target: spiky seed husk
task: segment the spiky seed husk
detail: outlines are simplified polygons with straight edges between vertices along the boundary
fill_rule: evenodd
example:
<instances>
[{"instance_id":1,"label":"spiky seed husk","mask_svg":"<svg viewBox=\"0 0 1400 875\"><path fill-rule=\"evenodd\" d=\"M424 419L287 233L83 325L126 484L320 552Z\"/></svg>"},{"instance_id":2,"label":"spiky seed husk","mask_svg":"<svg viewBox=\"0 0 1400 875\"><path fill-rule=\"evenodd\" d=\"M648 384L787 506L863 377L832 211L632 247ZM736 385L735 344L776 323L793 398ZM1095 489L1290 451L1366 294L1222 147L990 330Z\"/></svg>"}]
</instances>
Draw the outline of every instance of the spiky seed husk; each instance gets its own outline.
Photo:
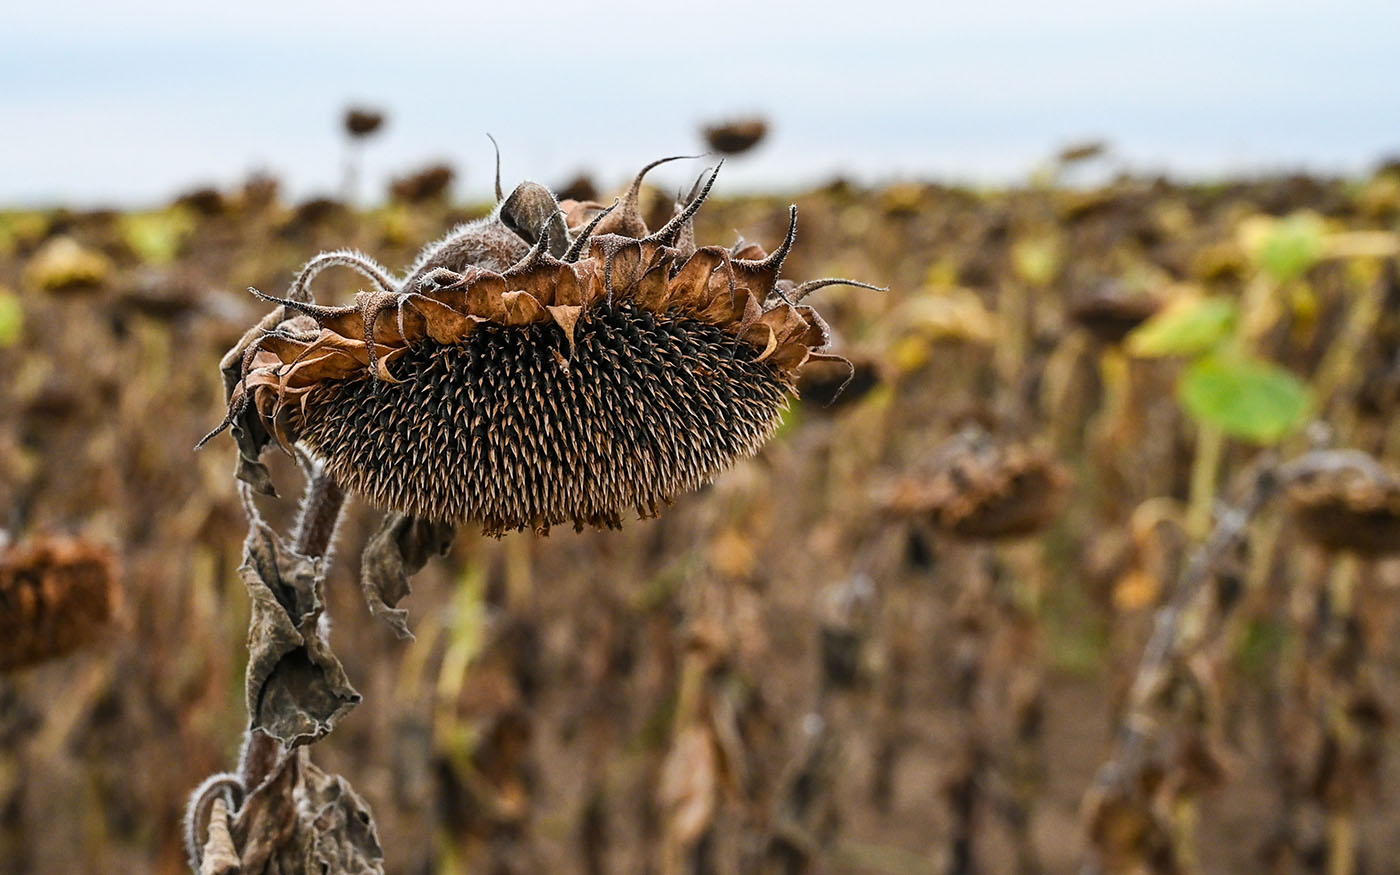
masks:
<instances>
[{"instance_id":1,"label":"spiky seed husk","mask_svg":"<svg viewBox=\"0 0 1400 875\"><path fill-rule=\"evenodd\" d=\"M329 308L289 300L224 360L231 387L230 417L249 477L256 477L256 456L272 438L286 447L299 441L319 457L342 484L377 505L421 519L451 523L478 522L490 533L565 523L615 528L627 512L650 517L677 494L702 485L737 458L754 453L771 434L798 373L807 361L827 359L828 331L813 308L795 303L810 289L778 278L795 231L771 256L752 243L739 248L695 247L689 220L713 184L713 175L679 205L678 215L654 233L641 222L632 192L610 211L574 202L565 214L543 186L523 183L488 220L467 225L425 250L398 291L361 292L353 306Z\"/></svg>"},{"instance_id":2,"label":"spiky seed husk","mask_svg":"<svg viewBox=\"0 0 1400 875\"><path fill-rule=\"evenodd\" d=\"M1317 543L1329 549L1353 552L1368 559L1400 554L1400 478L1349 467L1319 472L1291 483L1287 492L1288 504L1294 518L1304 533Z\"/></svg>"},{"instance_id":3,"label":"spiky seed husk","mask_svg":"<svg viewBox=\"0 0 1400 875\"><path fill-rule=\"evenodd\" d=\"M1044 530L1058 517L1067 502L1072 480L1065 468L1044 449L1023 441L998 441L980 429L970 428L950 439L938 451L928 473L901 483L891 501L891 509L908 514L924 515L938 528L959 538L990 539L1027 536Z\"/></svg>"},{"instance_id":4,"label":"spiky seed husk","mask_svg":"<svg viewBox=\"0 0 1400 875\"><path fill-rule=\"evenodd\" d=\"M402 382L343 381L327 386L296 429L300 438L322 455L340 484L381 506L395 508L413 517L479 521L494 534L526 524L538 528L568 522L616 528L627 510L653 517L671 496L699 487L733 458L750 455L771 435L786 390L770 364L755 361L760 351L708 323L671 313L656 314L632 304L602 303L576 328L572 351L561 327L542 323L519 327L485 325L458 345L423 344L396 360L390 369Z\"/></svg>"},{"instance_id":5,"label":"spiky seed husk","mask_svg":"<svg viewBox=\"0 0 1400 875\"><path fill-rule=\"evenodd\" d=\"M119 608L120 594L114 557L108 549L80 540L56 537L39 539L30 544L13 546L0 554L0 670L9 670L37 664L72 652L98 639Z\"/></svg>"}]
</instances>

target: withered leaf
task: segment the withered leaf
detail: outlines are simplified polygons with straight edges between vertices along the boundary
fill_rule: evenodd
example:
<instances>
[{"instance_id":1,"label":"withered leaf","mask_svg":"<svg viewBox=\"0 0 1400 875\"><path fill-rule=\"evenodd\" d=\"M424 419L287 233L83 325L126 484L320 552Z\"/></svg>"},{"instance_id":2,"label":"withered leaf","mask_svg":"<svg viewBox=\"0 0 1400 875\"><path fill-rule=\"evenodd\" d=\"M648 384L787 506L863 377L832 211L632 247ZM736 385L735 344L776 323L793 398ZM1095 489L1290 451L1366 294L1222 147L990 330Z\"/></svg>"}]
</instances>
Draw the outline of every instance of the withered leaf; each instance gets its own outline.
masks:
<instances>
[{"instance_id":1,"label":"withered leaf","mask_svg":"<svg viewBox=\"0 0 1400 875\"><path fill-rule=\"evenodd\" d=\"M271 775L249 794L236 816L232 833L244 871L248 874L281 871L280 859L293 838L299 824L295 795L299 763L303 758L302 751L291 751L283 755Z\"/></svg>"},{"instance_id":2,"label":"withered leaf","mask_svg":"<svg viewBox=\"0 0 1400 875\"><path fill-rule=\"evenodd\" d=\"M214 800L208 829L208 837L202 849L202 861L199 867L199 875L238 875L241 871L241 865L230 833L229 822L229 813L226 801L222 798Z\"/></svg>"},{"instance_id":3,"label":"withered leaf","mask_svg":"<svg viewBox=\"0 0 1400 875\"><path fill-rule=\"evenodd\" d=\"M351 686L340 663L330 649L320 622L324 607L322 592L324 570L322 562L296 553L259 519L252 524L245 548L245 562L239 569L252 605L248 638L249 654L246 695L251 725L292 746L313 742L330 732L337 720L359 702L361 697Z\"/></svg>"},{"instance_id":4,"label":"withered leaf","mask_svg":"<svg viewBox=\"0 0 1400 875\"><path fill-rule=\"evenodd\" d=\"M305 871L366 875L383 872L381 847L377 837L377 829L368 805L341 776L326 773L307 761L301 766L304 785L303 808L314 815L303 828Z\"/></svg>"},{"instance_id":5,"label":"withered leaf","mask_svg":"<svg viewBox=\"0 0 1400 875\"><path fill-rule=\"evenodd\" d=\"M682 846L689 846L699 839L711 824L716 804L719 780L719 766L715 743L708 728L700 724L694 724L679 731L663 764L657 794L658 803L667 811L667 830Z\"/></svg>"},{"instance_id":6,"label":"withered leaf","mask_svg":"<svg viewBox=\"0 0 1400 875\"><path fill-rule=\"evenodd\" d=\"M259 460L263 450L270 441L270 437L251 402L232 423L231 432L238 449L235 473L236 478L252 487L259 494L276 497L277 493L271 479L269 468Z\"/></svg>"},{"instance_id":7,"label":"withered leaf","mask_svg":"<svg viewBox=\"0 0 1400 875\"><path fill-rule=\"evenodd\" d=\"M400 637L409 639L413 637L407 625L407 610L396 605L411 592L409 577L421 569L431 557L446 555L456 530L449 524L418 519L396 512L387 513L380 528L370 539L362 556L361 585L367 603L372 613L386 621Z\"/></svg>"},{"instance_id":8,"label":"withered leaf","mask_svg":"<svg viewBox=\"0 0 1400 875\"><path fill-rule=\"evenodd\" d=\"M310 762L303 749L284 756L271 776L252 792L238 813L232 832L234 842L241 850L242 872L252 875L299 872L345 875L379 875L383 872L382 853L375 823L367 805L341 776L326 773Z\"/></svg>"}]
</instances>

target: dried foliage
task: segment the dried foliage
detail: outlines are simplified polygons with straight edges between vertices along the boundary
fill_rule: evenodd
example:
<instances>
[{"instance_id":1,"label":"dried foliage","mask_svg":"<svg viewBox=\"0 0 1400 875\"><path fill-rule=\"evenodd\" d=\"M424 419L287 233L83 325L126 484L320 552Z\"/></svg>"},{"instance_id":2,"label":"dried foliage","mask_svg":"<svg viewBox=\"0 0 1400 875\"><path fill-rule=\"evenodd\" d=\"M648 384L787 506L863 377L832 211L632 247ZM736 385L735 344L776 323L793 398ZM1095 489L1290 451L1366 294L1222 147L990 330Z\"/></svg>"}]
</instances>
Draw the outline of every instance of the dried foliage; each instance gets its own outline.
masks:
<instances>
[{"instance_id":1,"label":"dried foliage","mask_svg":"<svg viewBox=\"0 0 1400 875\"><path fill-rule=\"evenodd\" d=\"M248 638L247 705L251 728L267 733L290 747L317 741L332 730L336 722L360 701L360 695L352 688L338 659L330 650L326 626L321 622L325 606L323 592L324 571L321 560L296 553L254 515L240 572L252 606Z\"/></svg>"},{"instance_id":2,"label":"dried foliage","mask_svg":"<svg viewBox=\"0 0 1400 875\"><path fill-rule=\"evenodd\" d=\"M376 875L385 871L376 828L365 801L341 778L318 769L300 750L284 754L263 783L243 797L240 791L234 815L225 776L217 776L195 794L191 814L191 836L205 837L195 849L191 861L196 875L288 875L292 873L345 873L349 875Z\"/></svg>"}]
</instances>

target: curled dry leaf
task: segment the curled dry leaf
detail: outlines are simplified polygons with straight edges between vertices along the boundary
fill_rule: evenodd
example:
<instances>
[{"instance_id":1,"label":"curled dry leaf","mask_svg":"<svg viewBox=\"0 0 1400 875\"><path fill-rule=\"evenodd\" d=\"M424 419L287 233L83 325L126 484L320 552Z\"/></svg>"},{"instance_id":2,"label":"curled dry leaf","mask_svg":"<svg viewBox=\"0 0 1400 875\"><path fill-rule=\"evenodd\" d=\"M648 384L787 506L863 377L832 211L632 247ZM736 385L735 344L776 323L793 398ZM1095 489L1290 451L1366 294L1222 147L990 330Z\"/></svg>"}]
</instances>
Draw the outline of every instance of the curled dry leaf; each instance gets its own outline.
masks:
<instances>
[{"instance_id":1,"label":"curled dry leaf","mask_svg":"<svg viewBox=\"0 0 1400 875\"><path fill-rule=\"evenodd\" d=\"M407 611L396 605L412 591L408 579L423 567L431 556L446 555L456 530L448 524L421 520L391 512L385 516L380 528L370 539L362 556L361 573L361 586L371 612L389 624L401 638L413 638L407 626Z\"/></svg>"},{"instance_id":2,"label":"curled dry leaf","mask_svg":"<svg viewBox=\"0 0 1400 875\"><path fill-rule=\"evenodd\" d=\"M233 842L230 827L230 813L226 799L218 798L213 801L207 832L207 838L202 849L202 856L198 871L199 875L239 875L242 867Z\"/></svg>"},{"instance_id":3,"label":"curled dry leaf","mask_svg":"<svg viewBox=\"0 0 1400 875\"><path fill-rule=\"evenodd\" d=\"M328 734L339 719L360 701L360 696L351 686L337 657L331 652L321 618L324 608L322 592L324 570L322 562L296 553L261 520L254 519L245 548L245 561L239 570L252 604L248 639L249 657L246 686L247 704L252 728L260 729L289 746L308 744Z\"/></svg>"},{"instance_id":4,"label":"curled dry leaf","mask_svg":"<svg viewBox=\"0 0 1400 875\"><path fill-rule=\"evenodd\" d=\"M286 751L272 772L233 813L224 795L213 799L203 834L191 837L199 843L195 864L199 875L281 875L285 873L336 873L340 875L378 875L384 871L376 824L366 803L342 777L324 771L312 764L302 751ZM203 799L195 798L192 807L202 807Z\"/></svg>"}]
</instances>

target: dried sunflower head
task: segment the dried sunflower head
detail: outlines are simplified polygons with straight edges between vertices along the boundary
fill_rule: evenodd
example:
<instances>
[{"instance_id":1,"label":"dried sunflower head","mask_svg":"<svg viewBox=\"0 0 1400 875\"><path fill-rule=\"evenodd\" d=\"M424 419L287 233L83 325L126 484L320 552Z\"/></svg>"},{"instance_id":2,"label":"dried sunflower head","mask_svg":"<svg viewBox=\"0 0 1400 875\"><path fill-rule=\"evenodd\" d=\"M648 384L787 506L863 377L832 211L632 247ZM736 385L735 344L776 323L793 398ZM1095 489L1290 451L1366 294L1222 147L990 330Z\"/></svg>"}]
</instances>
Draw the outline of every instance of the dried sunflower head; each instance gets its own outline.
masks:
<instances>
[{"instance_id":1,"label":"dried sunflower head","mask_svg":"<svg viewBox=\"0 0 1400 875\"><path fill-rule=\"evenodd\" d=\"M37 539L31 543L0 550L0 671L32 665L70 653L98 639L114 616L121 601L114 558L108 549L84 541L57 537Z\"/></svg>"},{"instance_id":2,"label":"dried sunflower head","mask_svg":"<svg viewBox=\"0 0 1400 875\"><path fill-rule=\"evenodd\" d=\"M1103 345L1118 345L1138 326L1154 315L1160 308L1160 302L1152 297L1127 291L1115 282L1099 284L1071 301L1068 310L1070 318Z\"/></svg>"},{"instance_id":3,"label":"dried sunflower head","mask_svg":"<svg viewBox=\"0 0 1400 875\"><path fill-rule=\"evenodd\" d=\"M723 154L734 155L748 151L760 143L768 133L768 125L765 119L757 116L731 119L704 126L701 132L710 148Z\"/></svg>"},{"instance_id":4,"label":"dried sunflower head","mask_svg":"<svg viewBox=\"0 0 1400 875\"><path fill-rule=\"evenodd\" d=\"M639 209L640 175L621 203L558 202L544 186L523 182L490 217L460 227L425 249L402 280L356 252L325 253L308 264L284 300L224 360L232 429L241 449L241 477L266 491L271 488L257 458L267 443L302 444L347 488L378 506L424 520L479 523L490 533L564 523L616 528L628 511L651 517L674 496L704 483L737 458L754 453L771 434L800 370L808 361L829 359L827 326L802 298L831 279L797 285L778 276L795 238L795 207L786 240L770 255L754 244L696 247L691 220L715 181L713 173L680 204L674 217L655 232L646 228ZM347 307L313 305L306 286L317 272L334 264L355 267L374 285Z\"/></svg>"},{"instance_id":5,"label":"dried sunflower head","mask_svg":"<svg viewBox=\"0 0 1400 875\"><path fill-rule=\"evenodd\" d=\"M390 186L390 196L397 201L414 204L446 199L455 176L455 172L449 164L437 163L424 168L419 171L394 179Z\"/></svg>"},{"instance_id":6,"label":"dried sunflower head","mask_svg":"<svg viewBox=\"0 0 1400 875\"><path fill-rule=\"evenodd\" d=\"M366 137L378 131L382 126L385 120L384 114L380 111L363 107L354 106L347 109L343 117L343 125L346 131L351 137L360 138Z\"/></svg>"},{"instance_id":7,"label":"dried sunflower head","mask_svg":"<svg viewBox=\"0 0 1400 875\"><path fill-rule=\"evenodd\" d=\"M1030 443L998 441L979 427L969 427L947 441L935 454L928 474L900 483L890 501L892 511L927 516L936 527L960 538L989 539L1029 535L1044 530L1059 516L1068 498L1071 479L1063 466L1044 450Z\"/></svg>"},{"instance_id":8,"label":"dried sunflower head","mask_svg":"<svg viewBox=\"0 0 1400 875\"><path fill-rule=\"evenodd\" d=\"M1306 473L1290 481L1286 494L1290 511L1304 533L1317 543L1329 549L1351 551L1369 558L1388 556L1400 552L1400 478L1376 465L1368 466L1350 465L1324 468Z\"/></svg>"}]
</instances>

